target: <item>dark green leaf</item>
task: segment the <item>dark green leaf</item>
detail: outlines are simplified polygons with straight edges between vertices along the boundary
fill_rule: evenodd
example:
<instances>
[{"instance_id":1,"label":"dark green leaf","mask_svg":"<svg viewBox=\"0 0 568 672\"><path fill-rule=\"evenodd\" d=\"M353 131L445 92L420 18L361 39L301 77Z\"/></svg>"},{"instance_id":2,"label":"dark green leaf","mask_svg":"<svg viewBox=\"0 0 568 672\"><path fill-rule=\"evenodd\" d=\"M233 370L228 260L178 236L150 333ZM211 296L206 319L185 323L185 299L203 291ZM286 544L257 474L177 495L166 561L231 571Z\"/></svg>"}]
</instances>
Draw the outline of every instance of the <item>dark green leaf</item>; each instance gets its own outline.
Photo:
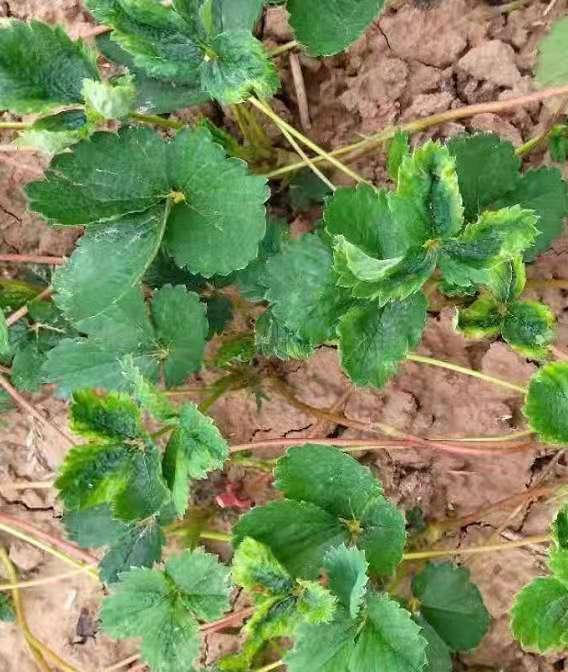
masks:
<instances>
[{"instance_id":1,"label":"dark green leaf","mask_svg":"<svg viewBox=\"0 0 568 672\"><path fill-rule=\"evenodd\" d=\"M118 581L122 573L134 567L146 567L150 568L161 559L162 549L165 544L165 537L159 525L154 519L150 521L137 524L130 524L121 536L113 541L99 564L100 578L107 583L114 583Z\"/></svg>"},{"instance_id":2,"label":"dark green leaf","mask_svg":"<svg viewBox=\"0 0 568 672\"><path fill-rule=\"evenodd\" d=\"M255 342L258 353L266 357L275 357L283 360L294 359L307 359L313 352L314 348L308 341L295 334L281 323L274 315L273 310L269 309L256 321L255 334Z\"/></svg>"},{"instance_id":3,"label":"dark green leaf","mask_svg":"<svg viewBox=\"0 0 568 672\"><path fill-rule=\"evenodd\" d=\"M74 393L71 408L71 419L70 426L73 432L89 439L102 440L109 444L121 439L132 440L145 436L141 421L141 414L137 405L127 396L114 393L99 395L93 390L82 390Z\"/></svg>"},{"instance_id":4,"label":"dark green leaf","mask_svg":"<svg viewBox=\"0 0 568 672\"><path fill-rule=\"evenodd\" d=\"M533 301L515 301L510 305L503 324L502 334L504 339L516 351L525 357L535 359L543 359L547 357L550 351L550 346L554 342L556 335L554 327L556 321L555 316L549 307L541 303Z\"/></svg>"},{"instance_id":5,"label":"dark green leaf","mask_svg":"<svg viewBox=\"0 0 568 672\"><path fill-rule=\"evenodd\" d=\"M568 442L568 362L556 362L545 365L531 379L523 411L529 422L531 429L538 433L543 441L554 444L563 444Z\"/></svg>"},{"instance_id":6,"label":"dark green leaf","mask_svg":"<svg viewBox=\"0 0 568 672\"><path fill-rule=\"evenodd\" d=\"M290 181L289 188L289 194L290 204L295 211L307 211L316 204L321 204L327 196L331 195L331 191L328 185L310 169L305 169L296 173Z\"/></svg>"},{"instance_id":7,"label":"dark green leaf","mask_svg":"<svg viewBox=\"0 0 568 672\"><path fill-rule=\"evenodd\" d=\"M421 627L421 634L427 641L426 655L427 659L427 664L423 672L452 672L453 666L450 652L445 642L439 636L434 629L422 616L418 615L414 617L415 622Z\"/></svg>"}]
</instances>

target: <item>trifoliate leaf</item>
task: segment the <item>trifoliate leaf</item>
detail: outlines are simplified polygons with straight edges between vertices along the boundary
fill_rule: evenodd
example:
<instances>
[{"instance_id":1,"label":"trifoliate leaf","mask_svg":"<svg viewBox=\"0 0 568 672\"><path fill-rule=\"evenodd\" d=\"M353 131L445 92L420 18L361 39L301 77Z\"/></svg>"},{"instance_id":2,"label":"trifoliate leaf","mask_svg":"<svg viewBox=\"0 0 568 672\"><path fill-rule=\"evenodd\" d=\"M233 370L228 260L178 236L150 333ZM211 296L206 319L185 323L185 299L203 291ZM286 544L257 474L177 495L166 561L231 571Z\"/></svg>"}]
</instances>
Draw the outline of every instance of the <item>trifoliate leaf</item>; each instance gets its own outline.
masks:
<instances>
[{"instance_id":1,"label":"trifoliate leaf","mask_svg":"<svg viewBox=\"0 0 568 672\"><path fill-rule=\"evenodd\" d=\"M196 72L202 59L202 53L197 43L199 36L191 34L190 27L179 14L152 0L87 0L86 5L97 20L113 28L112 39L133 56L135 64L151 76L183 84L194 83Z\"/></svg>"},{"instance_id":2,"label":"trifoliate leaf","mask_svg":"<svg viewBox=\"0 0 568 672\"><path fill-rule=\"evenodd\" d=\"M186 404L180 409L176 427L167 445L163 463L164 476L172 493L175 508L178 515L183 515L187 508L189 496L189 479L204 479L210 471L221 468L228 456L229 450L227 443L209 417L205 416L194 405Z\"/></svg>"},{"instance_id":3,"label":"trifoliate leaf","mask_svg":"<svg viewBox=\"0 0 568 672\"><path fill-rule=\"evenodd\" d=\"M469 570L447 563L435 565L430 564L413 578L412 585L413 593L420 603L420 613L452 651L467 651L476 647L488 630L490 618L478 588L470 580Z\"/></svg>"},{"instance_id":4,"label":"trifoliate leaf","mask_svg":"<svg viewBox=\"0 0 568 672\"><path fill-rule=\"evenodd\" d=\"M167 247L179 266L187 266L193 272L209 277L216 274L226 275L235 270L244 268L257 256L259 244L266 232L264 203L270 195L264 178L251 175L242 161L226 157L221 147L214 143L209 132L203 128L179 133L169 148L170 178L173 188L186 194L186 202L173 208L166 236Z\"/></svg>"},{"instance_id":5,"label":"trifoliate leaf","mask_svg":"<svg viewBox=\"0 0 568 672\"><path fill-rule=\"evenodd\" d=\"M133 83L133 79L129 77L124 77L114 85L109 82L100 82L92 80L85 80L83 86L82 93L89 112L106 120L119 119L125 119L134 111L136 102L136 89Z\"/></svg>"},{"instance_id":6,"label":"trifoliate leaf","mask_svg":"<svg viewBox=\"0 0 568 672\"><path fill-rule=\"evenodd\" d=\"M552 241L563 232L565 219L568 215L568 188L558 169L545 167L535 170L531 170L524 174L513 190L495 202L494 207L501 208L517 204L527 210L533 210L538 219L535 225L539 233L533 245L526 250L524 256L527 261L533 261L537 255L549 248Z\"/></svg>"},{"instance_id":7,"label":"trifoliate leaf","mask_svg":"<svg viewBox=\"0 0 568 672\"><path fill-rule=\"evenodd\" d=\"M538 433L542 441L554 444L563 444L568 442L568 363L562 362L554 362L544 366L530 379L526 401L523 411L529 422L531 429Z\"/></svg>"},{"instance_id":8,"label":"trifoliate leaf","mask_svg":"<svg viewBox=\"0 0 568 672\"><path fill-rule=\"evenodd\" d=\"M258 353L266 357L273 357L284 360L293 359L307 359L313 352L314 348L310 343L293 332L285 326L274 315L272 309L268 309L256 322L255 331L255 343Z\"/></svg>"},{"instance_id":9,"label":"trifoliate leaf","mask_svg":"<svg viewBox=\"0 0 568 672\"><path fill-rule=\"evenodd\" d=\"M325 2L321 0L288 0L287 8L290 14L290 22L295 32L297 40L306 47L313 56L328 56L341 52L359 37L379 14L383 7L385 0L333 0Z\"/></svg>"},{"instance_id":10,"label":"trifoliate leaf","mask_svg":"<svg viewBox=\"0 0 568 672\"><path fill-rule=\"evenodd\" d=\"M524 648L545 653L556 651L564 651L568 645L568 586L553 576L536 578L529 584L523 588L517 596L512 609L511 627L514 636Z\"/></svg>"},{"instance_id":11,"label":"trifoliate leaf","mask_svg":"<svg viewBox=\"0 0 568 672\"><path fill-rule=\"evenodd\" d=\"M56 293L55 301L70 321L76 322L99 315L121 299L128 291L139 283L159 248L164 233L168 211L159 205L143 213L127 215L116 221L90 227L80 241L67 264L55 272L53 282Z\"/></svg>"},{"instance_id":12,"label":"trifoliate leaf","mask_svg":"<svg viewBox=\"0 0 568 672\"><path fill-rule=\"evenodd\" d=\"M447 238L458 234L464 224L463 206L454 159L446 147L434 142L428 142L403 159L398 170L397 192L389 194L389 205L397 228L402 228L406 233L408 245L421 245L429 241Z\"/></svg>"},{"instance_id":13,"label":"trifoliate leaf","mask_svg":"<svg viewBox=\"0 0 568 672\"><path fill-rule=\"evenodd\" d=\"M214 557L199 551L188 552L172 557L166 564L164 572L147 569L135 569L122 574L113 594L103 600L101 617L104 631L116 638L142 637L141 653L144 660L155 672L175 672L194 663L199 654L200 644L197 618L219 618L228 606L228 588L226 584L226 572Z\"/></svg>"},{"instance_id":14,"label":"trifoliate leaf","mask_svg":"<svg viewBox=\"0 0 568 672\"><path fill-rule=\"evenodd\" d=\"M14 622L16 618L14 608L11 600L9 596L5 593L0 593L0 622Z\"/></svg>"},{"instance_id":15,"label":"trifoliate leaf","mask_svg":"<svg viewBox=\"0 0 568 672\"><path fill-rule=\"evenodd\" d=\"M296 211L307 211L316 204L320 204L332 193L328 185L323 182L311 169L304 169L294 174L289 184L289 199L291 207Z\"/></svg>"},{"instance_id":16,"label":"trifoliate leaf","mask_svg":"<svg viewBox=\"0 0 568 672\"><path fill-rule=\"evenodd\" d=\"M504 319L504 309L494 297L487 295L482 295L468 307L460 309L457 314L456 327L466 338L477 339L489 338L498 336L501 332Z\"/></svg>"},{"instance_id":17,"label":"trifoliate leaf","mask_svg":"<svg viewBox=\"0 0 568 672\"><path fill-rule=\"evenodd\" d=\"M144 435L144 431L142 426L140 409L128 396L114 393L99 395L93 390L82 390L74 393L71 408L71 416L70 427L74 433L89 439L100 440L110 443L120 440L133 440Z\"/></svg>"},{"instance_id":18,"label":"trifoliate leaf","mask_svg":"<svg viewBox=\"0 0 568 672\"><path fill-rule=\"evenodd\" d=\"M359 614L367 589L368 578L367 573L368 564L363 551L342 545L329 551L322 562L328 578L328 586L332 593L337 596L339 603L354 620Z\"/></svg>"},{"instance_id":19,"label":"trifoliate leaf","mask_svg":"<svg viewBox=\"0 0 568 672\"><path fill-rule=\"evenodd\" d=\"M403 161L403 159L410 156L410 146L409 135L405 132L397 130L389 144L387 162L387 171L390 178L397 183L399 169Z\"/></svg>"},{"instance_id":20,"label":"trifoliate leaf","mask_svg":"<svg viewBox=\"0 0 568 672\"><path fill-rule=\"evenodd\" d=\"M168 387L182 384L189 375L196 372L201 368L204 350L209 328L206 316L206 307L200 302L199 295L188 291L181 285L176 286L166 285L155 294L152 300L151 309L158 339L165 350L164 357L164 371L166 383Z\"/></svg>"},{"instance_id":21,"label":"trifoliate leaf","mask_svg":"<svg viewBox=\"0 0 568 672\"><path fill-rule=\"evenodd\" d=\"M341 318L338 331L342 366L352 380L359 385L372 385L381 388L393 376L409 351L419 344L426 323L427 303L424 295L420 292L401 302L392 302L382 308L378 305L370 302L362 306L355 306Z\"/></svg>"},{"instance_id":22,"label":"trifoliate leaf","mask_svg":"<svg viewBox=\"0 0 568 672\"><path fill-rule=\"evenodd\" d=\"M568 39L568 16L555 22L550 31L539 43L539 53L535 75L538 84L543 87L550 86L558 86L568 83L568 65L565 58L565 49Z\"/></svg>"},{"instance_id":23,"label":"trifoliate leaf","mask_svg":"<svg viewBox=\"0 0 568 672\"><path fill-rule=\"evenodd\" d=\"M72 154L60 155L53 160L43 180L30 183L26 189L31 208L49 221L64 225L91 224L121 217L130 213L142 212L166 199L171 190L167 179L166 166L166 144L154 130L141 127L126 127L116 133L95 133L89 141L78 143Z\"/></svg>"},{"instance_id":24,"label":"trifoliate leaf","mask_svg":"<svg viewBox=\"0 0 568 672\"><path fill-rule=\"evenodd\" d=\"M482 211L509 192L515 189L519 181L521 162L513 146L509 141L501 140L498 136L490 134L477 134L469 136L460 136L449 141L447 146L450 152L455 158L460 191L463 199L466 220L471 221L477 218Z\"/></svg>"},{"instance_id":25,"label":"trifoliate leaf","mask_svg":"<svg viewBox=\"0 0 568 672\"><path fill-rule=\"evenodd\" d=\"M510 305L502 327L502 334L505 341L516 351L527 358L538 359L543 359L550 353L550 345L554 342L556 336L554 327L556 320L555 316L549 307L541 303L533 301L516 301Z\"/></svg>"},{"instance_id":26,"label":"trifoliate leaf","mask_svg":"<svg viewBox=\"0 0 568 672\"><path fill-rule=\"evenodd\" d=\"M363 628L359 635L350 660L349 669L355 672L406 672L423 670L427 662L426 653L427 642L421 634L419 626L413 621L409 613L396 602L385 594L369 596L367 604L367 617Z\"/></svg>"},{"instance_id":27,"label":"trifoliate leaf","mask_svg":"<svg viewBox=\"0 0 568 672\"><path fill-rule=\"evenodd\" d=\"M421 634L427 642L426 652L427 664L424 668L425 672L452 672L453 666L450 651L447 645L439 636L434 628L420 615L415 615L414 619L421 629Z\"/></svg>"},{"instance_id":28,"label":"trifoliate leaf","mask_svg":"<svg viewBox=\"0 0 568 672\"><path fill-rule=\"evenodd\" d=\"M152 78L140 68L135 65L134 58L118 44L112 40L110 34L104 34L97 37L96 41L98 50L110 61L127 68L129 73L133 78L136 94L135 108L142 113L149 114L165 114L203 103L209 99L208 94L202 91L198 72L195 73L195 79L192 83L180 84L176 82Z\"/></svg>"},{"instance_id":29,"label":"trifoliate leaf","mask_svg":"<svg viewBox=\"0 0 568 672\"><path fill-rule=\"evenodd\" d=\"M300 239L290 241L283 252L270 258L266 264L268 289L265 297L271 302L273 315L285 327L302 340L316 345L334 337L335 327L339 318L349 305L350 301L336 286L332 265L332 255L325 243L315 234L307 234Z\"/></svg>"},{"instance_id":30,"label":"trifoliate leaf","mask_svg":"<svg viewBox=\"0 0 568 672\"><path fill-rule=\"evenodd\" d=\"M324 217L327 232L333 236L341 235L348 241L373 257L394 257L403 252L395 224L392 220L388 205L386 191L380 191L369 185L360 185L354 188L339 188L327 202Z\"/></svg>"},{"instance_id":31,"label":"trifoliate leaf","mask_svg":"<svg viewBox=\"0 0 568 672\"><path fill-rule=\"evenodd\" d=\"M82 87L84 79L99 79L94 57L81 41L73 42L60 27L53 27L37 21L27 22L11 20L4 23L0 28L0 108L8 109L17 114L41 113L54 107L82 102Z\"/></svg>"},{"instance_id":32,"label":"trifoliate leaf","mask_svg":"<svg viewBox=\"0 0 568 672\"><path fill-rule=\"evenodd\" d=\"M226 104L234 104L244 102L252 93L262 98L270 98L279 88L280 82L276 68L268 58L262 44L248 30L238 30L218 34L208 45L208 51L200 67L201 84L211 97Z\"/></svg>"},{"instance_id":33,"label":"trifoliate leaf","mask_svg":"<svg viewBox=\"0 0 568 672\"><path fill-rule=\"evenodd\" d=\"M353 544L365 551L370 566L376 573L389 574L400 561L405 543L405 529L404 518L392 504L383 497L381 485L366 468L361 466L357 461L334 448L314 444L289 450L288 456L280 461L276 471L277 485L289 499L273 502L266 506L256 508L241 518L234 530L236 544L247 535L270 546L276 557L295 576L314 578L318 576L324 556L328 550L344 543Z\"/></svg>"}]
</instances>

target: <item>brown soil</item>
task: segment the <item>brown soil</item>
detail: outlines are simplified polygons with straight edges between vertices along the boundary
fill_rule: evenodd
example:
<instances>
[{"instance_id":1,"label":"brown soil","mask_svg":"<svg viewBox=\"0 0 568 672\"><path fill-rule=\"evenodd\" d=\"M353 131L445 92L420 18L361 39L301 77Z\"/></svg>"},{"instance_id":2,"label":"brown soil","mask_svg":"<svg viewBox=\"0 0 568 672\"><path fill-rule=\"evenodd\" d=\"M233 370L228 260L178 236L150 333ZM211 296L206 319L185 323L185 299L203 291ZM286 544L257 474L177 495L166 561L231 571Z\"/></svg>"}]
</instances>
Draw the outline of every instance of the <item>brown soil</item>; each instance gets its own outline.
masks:
<instances>
[{"instance_id":1,"label":"brown soil","mask_svg":"<svg viewBox=\"0 0 568 672\"><path fill-rule=\"evenodd\" d=\"M562 0L548 16L542 15L549 2L536 0L525 9L505 15L494 14L482 0L398 0L347 53L322 62L300 55L312 120L311 137L327 147L338 147L390 124L469 104L520 95L530 91L535 45L553 19L567 10ZM340 371L335 350L323 347L308 363L287 365L288 380L303 401L321 408L331 408L361 422L382 421L419 436L492 435L523 427L519 399L516 394L449 372L408 363L388 388L378 391L355 390ZM558 478L568 478L568 466L562 457L552 464L553 453L537 448L503 458L451 456L424 449L360 454L363 460L375 468L393 499L407 510L419 504L428 518L440 519L467 514L536 483L545 469ZM515 592L545 568L541 549L529 547L466 561L495 620L490 633L474 653L460 657L456 669L531 672L565 670L562 658L545 658L523 653L508 632L508 610ZM103 591L87 578L76 578L24 592L25 607L33 632L84 672L99 670L136 650L136 642L116 644L99 633L83 642L77 634L78 621L96 630L97 607ZM0 252L69 253L78 233L51 229L26 211L21 187L40 172L45 164L28 155L0 155ZM258 410L253 396L242 392L228 394L211 409L227 439L236 444L262 438L329 436L339 428L293 407L273 394ZM0 481L51 479L68 447L26 415L14 412L3 417L0 439ZM517 381L525 381L535 368L500 344L467 342L453 331L450 311L432 316L420 352ZM546 106L537 105L503 115L482 114L461 124L452 123L413 139L420 143L426 136L447 137L471 128L493 131L519 144L546 127L552 114ZM507 519L507 512L497 512L447 538L444 544L471 545L487 540L503 524L506 538L545 532L553 512L550 505L534 505ZM76 35L90 22L79 0L2 0L0 15L63 22ZM1 510L61 535L52 490L13 491L0 487ZM201 490L205 499L233 484L240 499L261 503L271 497L268 474L232 466L227 473ZM2 539L23 578L32 578L67 571L59 562L5 535ZM1 626L0 631L0 671L31 672L36 669L15 626ZM566 238L562 239L528 271L533 278L565 277ZM559 318L559 347L568 346L567 293L557 289L532 293L551 305ZM292 38L282 9L271 8L264 21L264 38L277 45ZM281 111L299 125L294 87L285 55L280 61L284 83ZM386 182L384 154L378 152L357 162L357 171L378 183ZM237 647L237 637L231 633L210 636L206 652L210 660ZM65 405L44 393L33 402L60 425L65 426ZM226 510L218 513L218 528L237 514ZM342 437L360 437L362 433L347 429ZM337 173L332 179L341 184L346 178ZM548 163L547 155L535 159Z\"/></svg>"}]
</instances>

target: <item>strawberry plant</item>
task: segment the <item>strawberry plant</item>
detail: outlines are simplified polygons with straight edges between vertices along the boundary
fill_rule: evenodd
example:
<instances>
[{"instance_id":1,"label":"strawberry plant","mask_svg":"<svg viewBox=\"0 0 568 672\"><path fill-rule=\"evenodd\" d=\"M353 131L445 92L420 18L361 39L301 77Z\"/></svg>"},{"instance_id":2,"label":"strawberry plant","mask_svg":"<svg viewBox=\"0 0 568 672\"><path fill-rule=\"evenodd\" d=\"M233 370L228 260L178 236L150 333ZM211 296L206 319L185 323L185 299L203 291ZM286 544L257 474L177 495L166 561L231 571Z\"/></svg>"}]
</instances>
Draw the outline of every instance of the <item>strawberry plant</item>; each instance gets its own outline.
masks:
<instances>
[{"instance_id":1,"label":"strawberry plant","mask_svg":"<svg viewBox=\"0 0 568 672\"><path fill-rule=\"evenodd\" d=\"M490 626L489 614L465 567L436 559L454 555L454 550L422 549L432 527L413 525L386 495L376 474L340 449L374 447L377 441L329 438L290 448L275 464L245 455L263 442L231 447L205 411L221 396L239 388L253 393L259 406L274 391L302 410L336 420L337 414L302 403L283 379L281 361L307 359L321 346L336 348L343 370L356 386L384 388L407 360L458 371L522 395L525 430L492 443L531 435L552 446L568 442L568 363L555 361L556 320L550 306L525 298L527 267L561 235L568 212L568 188L558 168L524 169L520 157L536 143L518 148L493 134L473 134L411 146L411 133L479 112L467 107L383 131L352 146L327 153L275 113L268 101L281 87L275 57L301 45L314 57L338 54L358 38L383 8L383 0L288 0L286 5L297 41L269 53L254 33L263 1L195 0L86 0L85 5L102 27L94 48L45 23L11 20L0 26L0 108L31 119L1 126L18 132L16 147L44 153L50 161L44 175L26 186L29 209L54 227L84 227L70 258L29 258L56 270L23 280L0 279L0 383L4 395L53 428L22 396L50 383L70 404L70 430L84 442L69 449L55 481L70 549L99 549L98 567L78 563L108 587L101 611L102 629L114 638L139 638L141 659L155 672L194 669L247 672L280 650L279 659L258 672L286 665L289 672L450 671L454 653L476 649ZM546 653L567 647L566 585L567 513L562 507L549 536L551 576L539 578L520 592L512 612L512 631L523 646ZM526 387L417 353L429 314L439 303L454 310L454 328L467 339L499 340L539 367ZM234 519L229 533L206 529L208 516L194 506L199 483L232 460L273 473L275 499ZM495 103L497 110L568 93L565 59L558 63L568 24L560 21L542 43L536 81L547 88L524 99ZM228 613L238 590L249 599L242 649L204 669L200 633L234 622ZM10 560L0 547L0 558L10 577L13 601L0 594L0 620L18 620L42 671L45 656L65 671L74 670L28 636ZM387 143L389 185L375 186L346 165L348 159ZM391 445L467 452L469 448L412 436L385 424L359 425L353 428L382 434ZM217 373L201 405L175 404L170 395L206 366ZM204 115L188 125L170 113L208 102L229 109L240 136ZM306 234L294 235L272 206L279 201L281 214L322 208L322 216ZM566 128L558 118L545 135L555 162L566 160ZM234 552L229 567L200 547L200 539L230 543ZM270 119L302 160L296 162L274 143L261 122ZM187 549L165 554L166 541L180 537ZM335 188L333 169L342 172L356 184ZM235 313L242 319L238 333L227 329ZM473 454L490 437L476 437Z\"/></svg>"}]
</instances>

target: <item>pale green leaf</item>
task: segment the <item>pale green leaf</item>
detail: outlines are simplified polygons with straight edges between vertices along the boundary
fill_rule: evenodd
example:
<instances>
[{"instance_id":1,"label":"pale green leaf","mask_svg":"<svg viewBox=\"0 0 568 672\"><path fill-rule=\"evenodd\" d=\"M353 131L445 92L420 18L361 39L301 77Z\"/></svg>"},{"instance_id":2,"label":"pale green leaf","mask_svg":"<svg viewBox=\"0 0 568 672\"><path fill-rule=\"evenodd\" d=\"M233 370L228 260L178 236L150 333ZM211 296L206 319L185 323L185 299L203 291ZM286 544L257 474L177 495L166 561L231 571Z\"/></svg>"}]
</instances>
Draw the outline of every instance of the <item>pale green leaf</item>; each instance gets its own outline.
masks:
<instances>
[{"instance_id":1,"label":"pale green leaf","mask_svg":"<svg viewBox=\"0 0 568 672\"><path fill-rule=\"evenodd\" d=\"M39 113L58 106L81 103L83 79L99 79L94 56L81 41L73 42L61 28L52 26L36 21L29 23L10 19L0 25L0 109L8 109L17 114Z\"/></svg>"},{"instance_id":2,"label":"pale green leaf","mask_svg":"<svg viewBox=\"0 0 568 672\"><path fill-rule=\"evenodd\" d=\"M515 301L509 307L503 323L502 334L505 341L516 351L523 356L532 359L544 359L549 355L551 346L556 337L555 328L556 319L554 314L548 306L535 301Z\"/></svg>"},{"instance_id":3,"label":"pale green leaf","mask_svg":"<svg viewBox=\"0 0 568 672\"><path fill-rule=\"evenodd\" d=\"M479 339L495 337L499 335L503 326L504 316L502 306L492 296L486 295L482 295L468 307L459 309L456 316L456 329L462 333L466 338Z\"/></svg>"},{"instance_id":4,"label":"pale green leaf","mask_svg":"<svg viewBox=\"0 0 568 672\"><path fill-rule=\"evenodd\" d=\"M206 306L200 302L199 295L193 292L189 292L181 285L176 286L166 285L154 294L151 305L152 316L156 329L156 334L164 350L164 370L166 386L170 387L182 384L189 375L200 370L202 362L209 326L206 316Z\"/></svg>"},{"instance_id":5,"label":"pale green leaf","mask_svg":"<svg viewBox=\"0 0 568 672\"><path fill-rule=\"evenodd\" d=\"M90 227L80 241L67 264L56 271L53 282L56 293L56 303L70 321L74 322L98 316L126 295L128 291L139 283L159 248L165 229L167 210L162 204L143 213L127 215L119 220Z\"/></svg>"},{"instance_id":6,"label":"pale green leaf","mask_svg":"<svg viewBox=\"0 0 568 672\"><path fill-rule=\"evenodd\" d=\"M280 82L276 68L267 55L262 44L247 29L219 33L209 43L205 58L200 66L201 86L213 98L227 104L243 103L252 93L261 98L271 98L279 88Z\"/></svg>"},{"instance_id":7,"label":"pale green leaf","mask_svg":"<svg viewBox=\"0 0 568 672\"><path fill-rule=\"evenodd\" d=\"M48 155L52 156L64 151L79 142L85 137L82 131L65 131L53 132L31 128L21 132L14 142L15 146L22 149L33 149Z\"/></svg>"},{"instance_id":8,"label":"pale green leaf","mask_svg":"<svg viewBox=\"0 0 568 672\"><path fill-rule=\"evenodd\" d=\"M520 179L521 160L517 157L514 146L508 141L500 139L497 135L487 134L477 134L469 136L460 136L449 141L447 146L450 152L455 158L460 191L463 199L466 220L471 221L477 218L482 211L509 192L515 189Z\"/></svg>"},{"instance_id":9,"label":"pale green leaf","mask_svg":"<svg viewBox=\"0 0 568 672\"><path fill-rule=\"evenodd\" d=\"M529 422L531 429L538 433L542 441L554 444L564 444L568 442L568 362L554 362L544 366L531 378L523 411Z\"/></svg>"},{"instance_id":10,"label":"pale green leaf","mask_svg":"<svg viewBox=\"0 0 568 672\"><path fill-rule=\"evenodd\" d=\"M568 64L566 60L566 45L568 42L568 17L564 17L554 23L549 33L543 38L539 44L539 53L535 75L538 84L543 87L558 86L568 83Z\"/></svg>"},{"instance_id":11,"label":"pale green leaf","mask_svg":"<svg viewBox=\"0 0 568 672\"><path fill-rule=\"evenodd\" d=\"M395 301L383 307L371 302L361 306L355 306L341 318L338 331L342 366L352 380L359 385L384 386L396 372L409 351L419 344L425 326L427 304L424 295L420 292L401 302Z\"/></svg>"},{"instance_id":12,"label":"pale green leaf","mask_svg":"<svg viewBox=\"0 0 568 672\"><path fill-rule=\"evenodd\" d=\"M339 603L350 615L354 620L359 614L367 589L368 578L367 574L368 564L363 551L342 545L329 551L324 558L323 564L328 580L328 586L332 593L337 596Z\"/></svg>"},{"instance_id":13,"label":"pale green leaf","mask_svg":"<svg viewBox=\"0 0 568 672\"><path fill-rule=\"evenodd\" d=\"M430 564L413 578L412 586L413 593L420 603L420 613L452 651L469 651L477 646L489 628L490 618L478 588L470 580L469 570L447 563L437 564Z\"/></svg>"},{"instance_id":14,"label":"pale green leaf","mask_svg":"<svg viewBox=\"0 0 568 672\"><path fill-rule=\"evenodd\" d=\"M266 179L250 174L246 165L240 160L226 157L222 148L214 142L209 132L204 127L191 131L184 131L178 134L168 150L170 179L172 186L186 195L186 203L175 206L172 212L166 236L167 247L179 266L186 266L193 272L209 277L216 274L226 275L235 270L242 269L257 256L259 244L266 232L265 202L269 195Z\"/></svg>"},{"instance_id":15,"label":"pale green leaf","mask_svg":"<svg viewBox=\"0 0 568 672\"><path fill-rule=\"evenodd\" d=\"M365 30L380 13L384 4L384 0L311 0L288 0L287 7L290 14L290 22L295 32L297 40L306 47L313 56L328 56L341 52L360 37Z\"/></svg>"},{"instance_id":16,"label":"pale green leaf","mask_svg":"<svg viewBox=\"0 0 568 672\"><path fill-rule=\"evenodd\" d=\"M252 594L254 599L259 588L265 593L272 595L287 595L293 590L294 582L284 567L274 556L269 547L247 536L240 544L235 551L232 567L232 574L234 581Z\"/></svg>"},{"instance_id":17,"label":"pale green leaf","mask_svg":"<svg viewBox=\"0 0 568 672\"><path fill-rule=\"evenodd\" d=\"M124 77L113 85L109 82L100 82L92 80L85 80L82 91L88 111L106 120L119 119L124 119L134 112L136 100L136 89L133 83L133 79L129 77Z\"/></svg>"},{"instance_id":18,"label":"pale green leaf","mask_svg":"<svg viewBox=\"0 0 568 672\"><path fill-rule=\"evenodd\" d=\"M554 577L539 577L523 588L516 597L511 614L511 626L514 637L518 640L523 648L534 650L544 653L565 651L568 646L568 586Z\"/></svg>"},{"instance_id":19,"label":"pale green leaf","mask_svg":"<svg viewBox=\"0 0 568 672\"><path fill-rule=\"evenodd\" d=\"M307 234L300 239L290 241L283 252L270 258L267 263L267 281L268 287L266 298L271 302L273 315L279 322L302 341L317 345L335 336L335 327L339 318L349 305L350 301L336 286L332 263L332 255L325 243L315 234Z\"/></svg>"}]
</instances>

